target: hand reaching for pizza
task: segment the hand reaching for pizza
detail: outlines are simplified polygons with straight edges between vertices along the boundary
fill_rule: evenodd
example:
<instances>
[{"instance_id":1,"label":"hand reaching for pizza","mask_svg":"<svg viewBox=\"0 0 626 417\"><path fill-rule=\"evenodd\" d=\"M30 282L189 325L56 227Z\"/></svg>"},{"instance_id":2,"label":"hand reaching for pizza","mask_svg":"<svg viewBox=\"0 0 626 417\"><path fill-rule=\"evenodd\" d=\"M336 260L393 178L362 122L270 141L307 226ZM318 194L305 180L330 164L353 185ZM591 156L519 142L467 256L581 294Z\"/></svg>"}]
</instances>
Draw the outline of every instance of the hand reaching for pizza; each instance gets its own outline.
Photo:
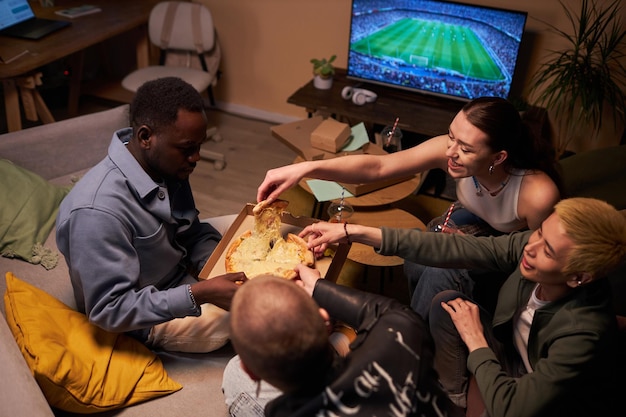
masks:
<instances>
[{"instance_id":1,"label":"hand reaching for pizza","mask_svg":"<svg viewBox=\"0 0 626 417\"><path fill-rule=\"evenodd\" d=\"M231 302L236 290L249 279L241 272L236 272L217 276L213 278L200 281L191 285L191 287L194 298L198 304L210 303L226 310L230 309Z\"/></svg>"},{"instance_id":2,"label":"hand reaching for pizza","mask_svg":"<svg viewBox=\"0 0 626 417\"><path fill-rule=\"evenodd\" d=\"M322 256L328 244L339 243L359 243L371 246L375 248L380 248L382 243L382 231L380 228L367 226L351 223L340 223L318 222L305 227L298 235L303 238L308 237L308 247L313 250L316 257Z\"/></svg>"},{"instance_id":3,"label":"hand reaching for pizza","mask_svg":"<svg viewBox=\"0 0 626 417\"><path fill-rule=\"evenodd\" d=\"M299 280L296 280L296 284L300 286L311 296L312 296L315 286L318 280L322 279L320 272L316 269L308 267L302 264L298 264L295 268L295 270L299 276Z\"/></svg>"},{"instance_id":4,"label":"hand reaching for pizza","mask_svg":"<svg viewBox=\"0 0 626 417\"><path fill-rule=\"evenodd\" d=\"M347 243L344 227L343 223L316 222L304 228L299 234L300 237L304 238L308 237L308 246L314 253L315 257L319 259L323 256L324 252L329 244L338 243Z\"/></svg>"},{"instance_id":5,"label":"hand reaching for pizza","mask_svg":"<svg viewBox=\"0 0 626 417\"><path fill-rule=\"evenodd\" d=\"M282 193L295 185L302 179L303 175L300 169L305 165L301 164L294 164L268 170L262 184L258 187L257 194L257 201L260 202L264 200L271 202L277 199Z\"/></svg>"}]
</instances>

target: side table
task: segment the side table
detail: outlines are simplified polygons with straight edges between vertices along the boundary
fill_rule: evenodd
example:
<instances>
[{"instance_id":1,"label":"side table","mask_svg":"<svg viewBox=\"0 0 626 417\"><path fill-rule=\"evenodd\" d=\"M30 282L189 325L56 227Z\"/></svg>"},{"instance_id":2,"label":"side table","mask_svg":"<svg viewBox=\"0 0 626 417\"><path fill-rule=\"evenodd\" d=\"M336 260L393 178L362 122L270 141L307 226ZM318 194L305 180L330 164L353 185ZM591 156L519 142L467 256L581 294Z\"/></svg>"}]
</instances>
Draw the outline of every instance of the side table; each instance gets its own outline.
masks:
<instances>
[{"instance_id":1,"label":"side table","mask_svg":"<svg viewBox=\"0 0 626 417\"><path fill-rule=\"evenodd\" d=\"M366 283L372 274L378 281L378 290L380 294L385 294L385 284L387 280L393 285L394 274L404 262L403 258L396 256L384 256L376 253L372 247L358 243L353 243L347 256L347 258L364 266L364 272L363 279ZM359 224L374 227L380 227L384 226L402 228L416 228L421 230L425 230L425 225L420 219L401 209L395 208L383 208L379 209L355 211L352 216L348 219L349 223ZM403 286L404 280L404 275L400 272L402 276L402 283L398 284ZM396 286L391 285L392 289Z\"/></svg>"},{"instance_id":2,"label":"side table","mask_svg":"<svg viewBox=\"0 0 626 417\"><path fill-rule=\"evenodd\" d=\"M357 224L374 227L411 228L425 230L426 227L421 220L409 213L401 209L395 208L385 208L378 210L371 210L355 211L352 216L348 219L348 223L352 223ZM405 261L397 256L386 256L377 254L371 246L365 245L358 243L353 243L348 254L348 258L365 265L383 267L389 267L402 265Z\"/></svg>"}]
</instances>

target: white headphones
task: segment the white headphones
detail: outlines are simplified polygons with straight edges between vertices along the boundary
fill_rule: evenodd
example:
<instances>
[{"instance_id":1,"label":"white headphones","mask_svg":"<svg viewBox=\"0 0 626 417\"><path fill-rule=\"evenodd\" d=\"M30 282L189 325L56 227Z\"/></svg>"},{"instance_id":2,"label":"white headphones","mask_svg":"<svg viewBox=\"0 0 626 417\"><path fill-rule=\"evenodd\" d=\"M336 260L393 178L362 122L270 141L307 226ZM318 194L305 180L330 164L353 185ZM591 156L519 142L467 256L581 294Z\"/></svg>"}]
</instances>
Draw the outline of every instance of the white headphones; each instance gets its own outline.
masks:
<instances>
[{"instance_id":1,"label":"white headphones","mask_svg":"<svg viewBox=\"0 0 626 417\"><path fill-rule=\"evenodd\" d=\"M348 86L343 88L341 95L343 99L347 100L351 99L354 104L359 105L363 105L367 103L372 103L377 99L377 95L372 91L360 88L355 88Z\"/></svg>"}]
</instances>

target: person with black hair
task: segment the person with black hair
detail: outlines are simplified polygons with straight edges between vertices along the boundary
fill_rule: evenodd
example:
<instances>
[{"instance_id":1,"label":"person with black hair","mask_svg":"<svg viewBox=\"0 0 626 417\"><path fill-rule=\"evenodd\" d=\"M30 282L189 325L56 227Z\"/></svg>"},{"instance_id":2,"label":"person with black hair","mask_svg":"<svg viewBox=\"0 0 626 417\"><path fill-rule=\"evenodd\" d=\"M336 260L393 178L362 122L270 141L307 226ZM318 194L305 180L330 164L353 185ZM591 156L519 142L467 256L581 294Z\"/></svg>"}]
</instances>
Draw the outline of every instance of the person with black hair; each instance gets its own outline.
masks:
<instances>
[{"instance_id":1,"label":"person with black hair","mask_svg":"<svg viewBox=\"0 0 626 417\"><path fill-rule=\"evenodd\" d=\"M198 280L197 275L221 238L220 233L208 223L200 222L188 179L199 159L200 146L206 141L207 121L202 97L191 85L178 78L170 77L147 82L139 88L130 106L130 127L115 132L106 157L87 173L73 188L61 204L57 218L57 245L66 259L78 309L88 316L90 322L108 331L126 333L146 343L149 347L175 351L206 352L220 348L228 342L228 321L222 309L228 309L234 293L246 279L243 273L227 274L208 280Z\"/></svg>"}]
</instances>

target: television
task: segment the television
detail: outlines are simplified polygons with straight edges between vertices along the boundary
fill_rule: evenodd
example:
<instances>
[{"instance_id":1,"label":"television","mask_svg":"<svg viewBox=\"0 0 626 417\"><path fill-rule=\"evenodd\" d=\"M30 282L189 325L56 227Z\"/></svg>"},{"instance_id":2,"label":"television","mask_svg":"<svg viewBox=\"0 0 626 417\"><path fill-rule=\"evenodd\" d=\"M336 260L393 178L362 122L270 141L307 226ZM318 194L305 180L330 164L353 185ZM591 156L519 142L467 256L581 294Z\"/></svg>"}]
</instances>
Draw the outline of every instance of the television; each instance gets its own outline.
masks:
<instances>
[{"instance_id":1,"label":"television","mask_svg":"<svg viewBox=\"0 0 626 417\"><path fill-rule=\"evenodd\" d=\"M346 75L348 79L387 86L464 101L483 96L509 97L527 17L527 12L440 0L352 0L348 61Z\"/></svg>"}]
</instances>

